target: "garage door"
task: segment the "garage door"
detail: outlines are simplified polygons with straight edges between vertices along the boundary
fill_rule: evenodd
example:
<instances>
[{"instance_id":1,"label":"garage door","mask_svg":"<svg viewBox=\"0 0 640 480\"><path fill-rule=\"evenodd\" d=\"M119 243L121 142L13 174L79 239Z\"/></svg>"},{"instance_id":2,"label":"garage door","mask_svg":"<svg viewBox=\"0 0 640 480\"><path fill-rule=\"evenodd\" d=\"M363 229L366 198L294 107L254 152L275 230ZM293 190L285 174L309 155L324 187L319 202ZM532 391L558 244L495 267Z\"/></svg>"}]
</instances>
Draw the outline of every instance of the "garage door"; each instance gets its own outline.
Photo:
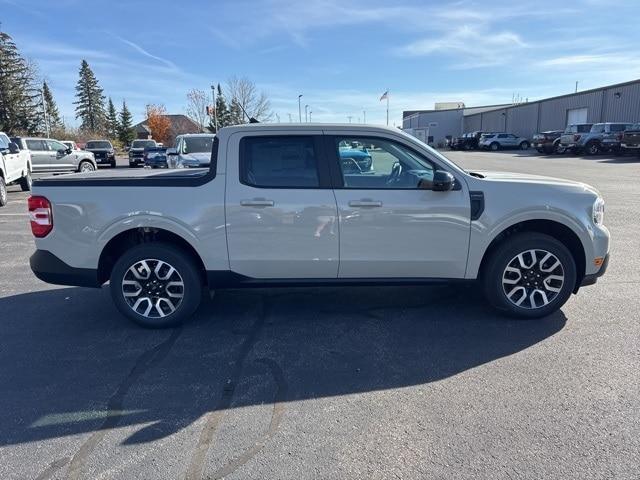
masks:
<instances>
[{"instance_id":1,"label":"garage door","mask_svg":"<svg viewBox=\"0 0 640 480\"><path fill-rule=\"evenodd\" d=\"M587 123L588 108L584 108L572 109L567 110L567 125L576 124Z\"/></svg>"}]
</instances>

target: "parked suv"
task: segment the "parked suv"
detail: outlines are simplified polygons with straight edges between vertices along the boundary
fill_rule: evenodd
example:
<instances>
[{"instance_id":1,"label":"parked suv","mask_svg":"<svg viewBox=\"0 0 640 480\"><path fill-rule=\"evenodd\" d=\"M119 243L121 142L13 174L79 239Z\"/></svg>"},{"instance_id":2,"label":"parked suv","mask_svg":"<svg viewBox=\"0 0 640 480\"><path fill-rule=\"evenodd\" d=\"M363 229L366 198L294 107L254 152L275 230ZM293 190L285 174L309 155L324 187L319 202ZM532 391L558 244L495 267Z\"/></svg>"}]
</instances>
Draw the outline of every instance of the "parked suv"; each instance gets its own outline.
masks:
<instances>
[{"instance_id":1,"label":"parked suv","mask_svg":"<svg viewBox=\"0 0 640 480\"><path fill-rule=\"evenodd\" d=\"M461 137L457 137L452 141L451 145L451 149L456 150L470 150L478 148L478 144L480 139L483 134L484 133L480 131L464 133Z\"/></svg>"},{"instance_id":2,"label":"parked suv","mask_svg":"<svg viewBox=\"0 0 640 480\"><path fill-rule=\"evenodd\" d=\"M129 149L128 153L129 163L129 167L132 168L142 165L145 165L145 149L150 148L155 148L159 146L154 140L150 139L138 139L133 141Z\"/></svg>"},{"instance_id":3,"label":"parked suv","mask_svg":"<svg viewBox=\"0 0 640 480\"><path fill-rule=\"evenodd\" d=\"M20 150L17 144L10 139L5 133L0 132L0 207L6 205L7 201L7 185L14 183L19 183L23 191L29 191L31 188L31 158L28 150Z\"/></svg>"},{"instance_id":4,"label":"parked suv","mask_svg":"<svg viewBox=\"0 0 640 480\"><path fill-rule=\"evenodd\" d=\"M210 163L213 142L216 134L204 134L187 134L176 136L175 148L167 149L167 154L168 166L171 168L195 168L208 167Z\"/></svg>"},{"instance_id":5,"label":"parked suv","mask_svg":"<svg viewBox=\"0 0 640 480\"><path fill-rule=\"evenodd\" d=\"M108 166L112 168L116 168L116 162L115 149L109 140L91 140L86 143L85 150L93 153L95 157L95 160L98 166Z\"/></svg>"},{"instance_id":6,"label":"parked suv","mask_svg":"<svg viewBox=\"0 0 640 480\"><path fill-rule=\"evenodd\" d=\"M623 152L635 152L640 154L640 123L637 123L630 128L626 130L623 134L621 142L621 148Z\"/></svg>"},{"instance_id":7,"label":"parked suv","mask_svg":"<svg viewBox=\"0 0 640 480\"><path fill-rule=\"evenodd\" d=\"M14 140L21 149L30 151L31 156L33 172L88 172L95 171L97 167L93 153L82 150L72 150L58 140L44 138L24 137L14 137Z\"/></svg>"},{"instance_id":8,"label":"parked suv","mask_svg":"<svg viewBox=\"0 0 640 480\"><path fill-rule=\"evenodd\" d=\"M561 145L575 153L583 153L586 155L594 155L604 151L619 151L623 131L632 126L630 123L624 123L606 122L592 124L588 132L576 133L570 134L565 131L561 138ZM585 124L580 124L584 127Z\"/></svg>"},{"instance_id":9,"label":"parked suv","mask_svg":"<svg viewBox=\"0 0 640 480\"><path fill-rule=\"evenodd\" d=\"M533 136L533 145L539 153L549 154L556 153L564 153L564 148L560 144L560 138L564 131L562 130L552 130L538 133Z\"/></svg>"},{"instance_id":10,"label":"parked suv","mask_svg":"<svg viewBox=\"0 0 640 480\"><path fill-rule=\"evenodd\" d=\"M479 143L479 148L488 149L495 151L502 149L513 149L518 148L524 150L528 149L530 147L530 143L528 139L508 133L491 133L489 134L482 134Z\"/></svg>"},{"instance_id":11,"label":"parked suv","mask_svg":"<svg viewBox=\"0 0 640 480\"><path fill-rule=\"evenodd\" d=\"M604 201L596 189L581 182L514 173L465 171L423 142L397 129L366 125L250 124L220 129L213 141L209 169L143 170L131 176L102 172L36 180L29 206L37 251L30 257L31 268L40 279L52 283L98 287L109 281L113 302L125 316L147 327L168 327L189 318L199 306L204 289L278 285L393 285L468 280L477 282L491 305L511 315L530 318L546 316L559 309L582 286L593 284L607 269L610 236L604 222ZM343 168L340 145L365 144L375 164L375 173Z\"/></svg>"}]
</instances>

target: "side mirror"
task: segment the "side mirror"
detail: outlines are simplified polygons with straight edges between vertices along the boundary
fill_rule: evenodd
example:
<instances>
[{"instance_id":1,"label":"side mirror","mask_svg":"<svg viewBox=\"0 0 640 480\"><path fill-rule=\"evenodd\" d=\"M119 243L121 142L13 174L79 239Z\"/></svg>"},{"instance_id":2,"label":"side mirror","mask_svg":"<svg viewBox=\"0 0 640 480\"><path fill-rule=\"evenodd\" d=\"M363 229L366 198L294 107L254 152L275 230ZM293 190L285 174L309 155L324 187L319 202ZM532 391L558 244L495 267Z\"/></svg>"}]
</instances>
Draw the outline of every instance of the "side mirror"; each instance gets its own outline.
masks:
<instances>
[{"instance_id":1,"label":"side mirror","mask_svg":"<svg viewBox=\"0 0 640 480\"><path fill-rule=\"evenodd\" d=\"M17 144L13 142L10 142L8 147L9 149L9 153L11 154L15 154L19 153L20 150Z\"/></svg>"},{"instance_id":2,"label":"side mirror","mask_svg":"<svg viewBox=\"0 0 640 480\"><path fill-rule=\"evenodd\" d=\"M432 189L434 191L449 191L453 188L455 180L454 176L450 173L442 170L438 170L434 173Z\"/></svg>"},{"instance_id":3,"label":"side mirror","mask_svg":"<svg viewBox=\"0 0 640 480\"><path fill-rule=\"evenodd\" d=\"M61 149L57 150L57 153L60 155L66 155L68 151L68 149L64 148L66 149Z\"/></svg>"}]
</instances>

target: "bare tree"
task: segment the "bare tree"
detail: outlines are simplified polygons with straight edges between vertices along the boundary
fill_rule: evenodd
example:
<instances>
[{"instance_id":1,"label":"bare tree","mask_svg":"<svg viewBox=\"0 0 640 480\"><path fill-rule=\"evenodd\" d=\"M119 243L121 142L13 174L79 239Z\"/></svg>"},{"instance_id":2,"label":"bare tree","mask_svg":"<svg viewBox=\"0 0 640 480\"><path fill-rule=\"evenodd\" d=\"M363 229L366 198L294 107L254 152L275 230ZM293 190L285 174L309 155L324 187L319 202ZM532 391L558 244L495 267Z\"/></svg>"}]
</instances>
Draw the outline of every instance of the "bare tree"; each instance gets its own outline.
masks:
<instances>
[{"instance_id":1,"label":"bare tree","mask_svg":"<svg viewBox=\"0 0 640 480\"><path fill-rule=\"evenodd\" d=\"M256 86L252 81L245 77L240 78L233 76L227 81L226 96L233 103L234 101L244 109L249 117L252 117L260 121L270 121L273 115L270 102L265 92L259 92ZM243 123L248 122L248 118L244 116Z\"/></svg>"},{"instance_id":2,"label":"bare tree","mask_svg":"<svg viewBox=\"0 0 640 480\"><path fill-rule=\"evenodd\" d=\"M192 89L187 94L188 102L186 108L186 113L188 117L198 124L201 130L204 131L205 127L208 123L208 118L206 108L209 103L209 98L204 90Z\"/></svg>"}]
</instances>

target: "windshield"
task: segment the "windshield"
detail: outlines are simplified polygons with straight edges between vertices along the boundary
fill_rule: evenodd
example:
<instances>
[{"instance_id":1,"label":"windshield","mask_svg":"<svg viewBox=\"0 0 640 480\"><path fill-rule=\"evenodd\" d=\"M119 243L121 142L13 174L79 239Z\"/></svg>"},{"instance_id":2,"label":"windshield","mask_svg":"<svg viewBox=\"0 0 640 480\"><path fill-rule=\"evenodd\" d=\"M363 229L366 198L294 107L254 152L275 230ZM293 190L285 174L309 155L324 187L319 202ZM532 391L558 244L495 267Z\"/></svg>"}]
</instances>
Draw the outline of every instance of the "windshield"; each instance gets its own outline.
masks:
<instances>
[{"instance_id":1,"label":"windshield","mask_svg":"<svg viewBox=\"0 0 640 480\"><path fill-rule=\"evenodd\" d=\"M134 140L132 144L132 148L143 148L156 147L156 142L152 140Z\"/></svg>"},{"instance_id":2,"label":"windshield","mask_svg":"<svg viewBox=\"0 0 640 480\"><path fill-rule=\"evenodd\" d=\"M93 149L111 149L112 147L110 143L106 141L90 141L86 143L86 148Z\"/></svg>"},{"instance_id":3,"label":"windshield","mask_svg":"<svg viewBox=\"0 0 640 480\"><path fill-rule=\"evenodd\" d=\"M186 154L191 153L199 153L203 152L210 153L212 149L213 142L214 136L208 137L185 137L183 144L182 153Z\"/></svg>"}]
</instances>

